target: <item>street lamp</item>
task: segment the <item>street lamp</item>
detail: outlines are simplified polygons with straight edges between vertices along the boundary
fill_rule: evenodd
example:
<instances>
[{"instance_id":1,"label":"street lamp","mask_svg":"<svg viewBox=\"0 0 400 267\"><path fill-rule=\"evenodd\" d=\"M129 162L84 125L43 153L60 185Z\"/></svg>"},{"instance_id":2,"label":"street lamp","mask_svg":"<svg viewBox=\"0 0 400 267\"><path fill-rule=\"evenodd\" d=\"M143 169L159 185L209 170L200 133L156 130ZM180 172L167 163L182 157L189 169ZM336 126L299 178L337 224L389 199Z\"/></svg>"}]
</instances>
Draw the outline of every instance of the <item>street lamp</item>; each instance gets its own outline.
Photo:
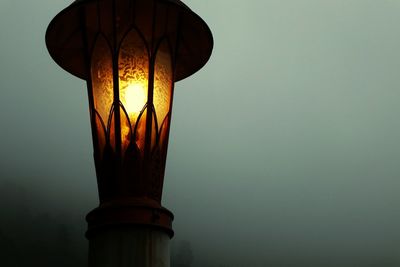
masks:
<instances>
[{"instance_id":1,"label":"street lamp","mask_svg":"<svg viewBox=\"0 0 400 267\"><path fill-rule=\"evenodd\" d=\"M133 266L126 263L117 264L113 259L127 257L119 260L142 266L169 266L168 241L173 235L172 226L173 214L161 206L161 201L174 89L174 83L189 76L203 67L210 57L213 45L212 34L205 22L179 0L77 0L53 18L46 31L46 44L52 58L64 69L74 75L87 81L87 86L97 180L100 205L88 214L89 266ZM144 253L135 254L128 247L135 247ZM168 262L163 265L155 262Z\"/></svg>"}]
</instances>

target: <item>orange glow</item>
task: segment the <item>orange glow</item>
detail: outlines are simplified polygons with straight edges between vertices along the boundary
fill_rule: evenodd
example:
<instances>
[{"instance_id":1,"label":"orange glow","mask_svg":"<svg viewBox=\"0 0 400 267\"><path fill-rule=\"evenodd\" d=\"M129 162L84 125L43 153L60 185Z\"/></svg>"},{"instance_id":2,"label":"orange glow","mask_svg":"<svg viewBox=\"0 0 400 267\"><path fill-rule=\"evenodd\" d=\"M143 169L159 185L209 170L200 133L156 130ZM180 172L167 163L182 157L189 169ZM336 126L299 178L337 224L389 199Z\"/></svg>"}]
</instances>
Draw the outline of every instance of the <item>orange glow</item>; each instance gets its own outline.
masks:
<instances>
[{"instance_id":1,"label":"orange glow","mask_svg":"<svg viewBox=\"0 0 400 267\"><path fill-rule=\"evenodd\" d=\"M128 85L121 91L125 94L120 96L123 103L125 103L125 109L126 109L129 116L131 119L137 118L146 103L147 97L147 81L134 81Z\"/></svg>"},{"instance_id":2,"label":"orange glow","mask_svg":"<svg viewBox=\"0 0 400 267\"><path fill-rule=\"evenodd\" d=\"M147 86L148 82L147 79L137 80L131 79L127 81L120 80L120 97L125 109L128 114L129 118L132 128L132 133L139 116L147 101ZM130 128L129 124L125 124L121 122L121 135L123 146L125 149L129 143L130 139L129 138ZM141 123L138 125L136 141L139 141L138 144L141 149L144 145L143 140L144 134L142 129L141 124L145 122L145 115L140 120Z\"/></svg>"},{"instance_id":3,"label":"orange glow","mask_svg":"<svg viewBox=\"0 0 400 267\"><path fill-rule=\"evenodd\" d=\"M135 31L131 31L122 42L119 55L119 88L120 100L126 111L129 117L130 125L121 117L121 135L123 150L130 144L130 126L132 130L132 135L137 123L137 130L135 140L138 147L142 150L144 147L146 112L141 116L140 121L138 121L140 113L143 109L147 101L149 72L149 61L146 48L141 38Z\"/></svg>"},{"instance_id":4,"label":"orange glow","mask_svg":"<svg viewBox=\"0 0 400 267\"><path fill-rule=\"evenodd\" d=\"M157 133L163 137L166 135L160 133L163 122L167 120L172 96L172 77L171 58L168 50L167 43L163 43L157 53L154 67L153 88L150 88L153 92L152 106L145 108L148 101L149 71L149 61L146 49L143 42L136 32L132 31L126 37L122 43L120 52L118 58L118 74L119 98L121 105L119 123L120 121L121 150L125 151L131 141L135 142L141 152L143 152L145 143L147 115L152 109L152 120L151 139L150 141L152 149L156 143ZM109 117L110 115L115 116L111 109L114 102L112 61L111 54L108 49L107 44L101 37L96 45L92 65L92 76L95 107L104 123L106 124L111 119L110 127L107 131L110 137L110 142L113 148L115 143L115 129L114 125L115 121L114 117ZM103 137L101 146L104 146L105 141ZM143 111L142 115L139 114Z\"/></svg>"}]
</instances>

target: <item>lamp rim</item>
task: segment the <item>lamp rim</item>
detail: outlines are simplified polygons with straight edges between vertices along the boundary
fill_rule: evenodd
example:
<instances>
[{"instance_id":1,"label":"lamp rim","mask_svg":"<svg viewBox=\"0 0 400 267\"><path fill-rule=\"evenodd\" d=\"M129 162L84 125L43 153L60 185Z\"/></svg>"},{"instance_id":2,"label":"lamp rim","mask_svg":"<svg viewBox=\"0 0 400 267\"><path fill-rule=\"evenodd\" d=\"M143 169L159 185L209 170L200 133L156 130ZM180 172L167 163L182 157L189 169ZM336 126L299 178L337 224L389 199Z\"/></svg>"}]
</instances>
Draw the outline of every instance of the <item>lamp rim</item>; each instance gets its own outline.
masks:
<instances>
[{"instance_id":1,"label":"lamp rim","mask_svg":"<svg viewBox=\"0 0 400 267\"><path fill-rule=\"evenodd\" d=\"M189 27L185 27L182 31L181 37L190 45L190 51L179 49L176 53L177 58L175 75L174 81L177 82L193 74L202 68L208 61L212 52L214 43L212 33L205 21L188 7L181 0L153 0L156 2L169 4L178 9L183 18L183 24L190 26L194 25L200 30L196 35L196 39L191 40L191 38L184 39L187 34L193 35ZM73 75L85 80L88 79L85 67L85 57L83 53L83 45L71 54L64 54L65 50L69 48L67 42L62 44L61 40L57 40L57 33L61 30L71 33L71 36L77 33L81 33L81 29L66 25L62 22L78 19L76 16L82 6L98 1L105 1L103 0L76 0L57 14L50 22L46 31L45 38L47 48L52 59L62 68Z\"/></svg>"}]
</instances>

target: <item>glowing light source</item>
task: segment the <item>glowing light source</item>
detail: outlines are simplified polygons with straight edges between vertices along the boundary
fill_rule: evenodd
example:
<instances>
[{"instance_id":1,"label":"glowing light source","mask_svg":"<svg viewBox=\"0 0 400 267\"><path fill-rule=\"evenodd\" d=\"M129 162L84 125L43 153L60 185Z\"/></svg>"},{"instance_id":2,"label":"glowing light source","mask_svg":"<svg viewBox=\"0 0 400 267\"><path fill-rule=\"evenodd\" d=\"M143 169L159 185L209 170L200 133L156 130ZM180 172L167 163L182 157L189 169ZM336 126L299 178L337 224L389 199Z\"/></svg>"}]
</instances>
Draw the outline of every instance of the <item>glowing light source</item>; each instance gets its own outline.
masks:
<instances>
[{"instance_id":1,"label":"glowing light source","mask_svg":"<svg viewBox=\"0 0 400 267\"><path fill-rule=\"evenodd\" d=\"M127 86L124 91L125 91L125 96L120 97L125 99L126 106L125 107L128 113L129 117L136 118L137 118L140 112L143 108L146 103L147 99L147 91L146 84L143 82L133 82Z\"/></svg>"}]
</instances>

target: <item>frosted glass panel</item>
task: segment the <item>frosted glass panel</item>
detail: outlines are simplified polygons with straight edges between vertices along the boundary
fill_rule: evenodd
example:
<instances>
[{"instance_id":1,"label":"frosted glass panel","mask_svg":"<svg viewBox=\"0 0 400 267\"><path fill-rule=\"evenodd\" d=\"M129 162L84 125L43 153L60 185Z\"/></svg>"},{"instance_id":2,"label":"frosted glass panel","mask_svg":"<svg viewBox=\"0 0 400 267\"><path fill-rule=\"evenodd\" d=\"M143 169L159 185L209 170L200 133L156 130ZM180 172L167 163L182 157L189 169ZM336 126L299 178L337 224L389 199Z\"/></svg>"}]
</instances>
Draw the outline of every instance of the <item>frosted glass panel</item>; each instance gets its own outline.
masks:
<instances>
[{"instance_id":1,"label":"frosted glass panel","mask_svg":"<svg viewBox=\"0 0 400 267\"><path fill-rule=\"evenodd\" d=\"M172 69L171 56L169 51L168 42L164 41L158 50L156 57L155 65L154 86L154 96L153 101L157 116L158 128L157 130L159 131L162 124L169 111L171 99L172 89Z\"/></svg>"},{"instance_id":2,"label":"frosted glass panel","mask_svg":"<svg viewBox=\"0 0 400 267\"><path fill-rule=\"evenodd\" d=\"M92 57L91 66L91 72L93 88L93 93L95 109L96 109L104 123L107 124L108 119L112 103L113 103L113 88L112 65L112 61L111 52L109 47L104 37L100 36L97 40L95 46Z\"/></svg>"},{"instance_id":3,"label":"frosted glass panel","mask_svg":"<svg viewBox=\"0 0 400 267\"><path fill-rule=\"evenodd\" d=\"M134 128L137 120L147 101L148 75L148 70L149 62L146 47L139 35L135 30L132 30L124 39L121 46L119 54L119 85L120 99L128 114L132 128ZM124 147L128 145L130 140L126 138L126 134L129 130L125 125L121 125L122 142ZM141 139L144 134L144 128L141 124L138 128L136 139ZM142 146L138 144L140 148ZM142 120L146 118L141 118Z\"/></svg>"}]
</instances>

